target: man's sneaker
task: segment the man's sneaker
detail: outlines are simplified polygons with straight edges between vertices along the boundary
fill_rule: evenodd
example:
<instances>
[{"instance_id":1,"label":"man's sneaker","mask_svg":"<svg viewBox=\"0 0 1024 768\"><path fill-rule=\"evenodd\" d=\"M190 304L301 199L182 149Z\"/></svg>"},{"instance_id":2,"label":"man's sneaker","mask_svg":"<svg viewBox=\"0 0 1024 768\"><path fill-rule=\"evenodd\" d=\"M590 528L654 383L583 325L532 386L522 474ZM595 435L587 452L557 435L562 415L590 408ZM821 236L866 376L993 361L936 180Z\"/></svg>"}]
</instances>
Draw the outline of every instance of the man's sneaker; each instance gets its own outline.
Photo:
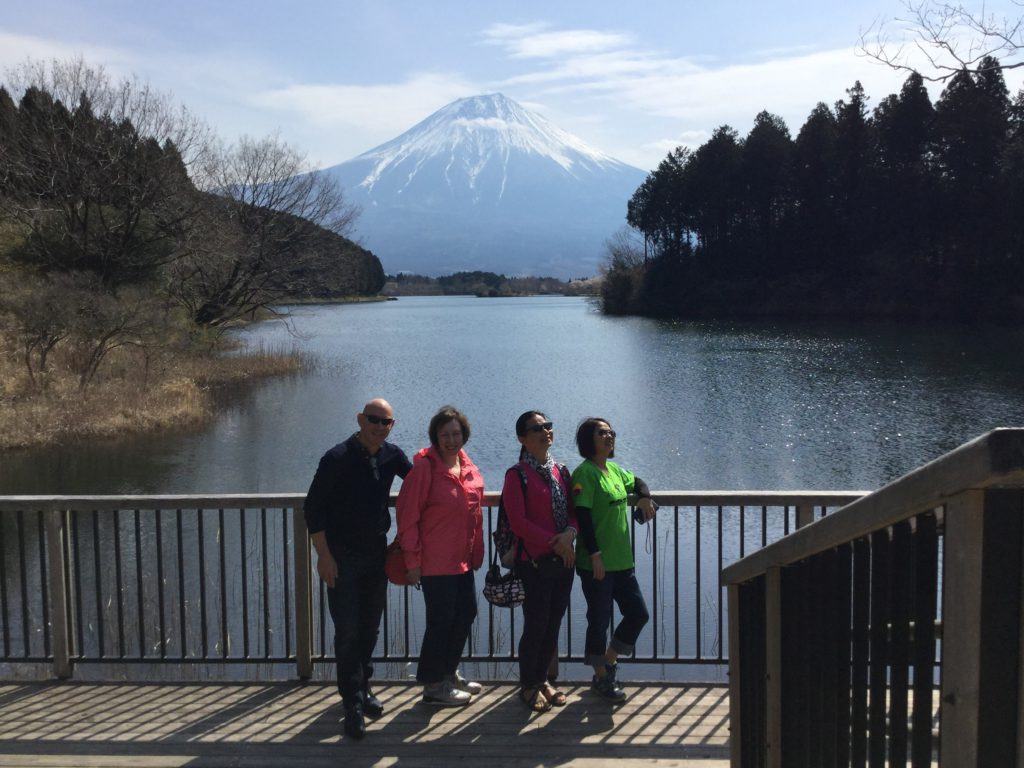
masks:
<instances>
[{"instance_id":1,"label":"man's sneaker","mask_svg":"<svg viewBox=\"0 0 1024 768\"><path fill-rule=\"evenodd\" d=\"M626 693L622 688L618 688L606 677L599 677L595 674L590 686L593 691L598 695L611 701L626 701Z\"/></svg>"},{"instance_id":2,"label":"man's sneaker","mask_svg":"<svg viewBox=\"0 0 1024 768\"><path fill-rule=\"evenodd\" d=\"M472 695L464 691L456 689L449 680L444 680L439 683L424 686L422 701L426 703L448 706L461 706L471 703Z\"/></svg>"},{"instance_id":3,"label":"man's sneaker","mask_svg":"<svg viewBox=\"0 0 1024 768\"><path fill-rule=\"evenodd\" d=\"M447 676L446 679L455 689L472 695L479 695L482 691L482 687L480 683L468 680L461 675L457 670L454 675Z\"/></svg>"},{"instance_id":4,"label":"man's sneaker","mask_svg":"<svg viewBox=\"0 0 1024 768\"><path fill-rule=\"evenodd\" d=\"M364 714L360 703L356 703L350 706L345 704L344 724L343 722L344 731L347 735L357 740L364 739L366 732Z\"/></svg>"},{"instance_id":5,"label":"man's sneaker","mask_svg":"<svg viewBox=\"0 0 1024 768\"><path fill-rule=\"evenodd\" d=\"M617 671L618 667L616 662L610 664L606 663L605 666L606 676L613 688L622 691L622 687L617 680Z\"/></svg>"},{"instance_id":6,"label":"man's sneaker","mask_svg":"<svg viewBox=\"0 0 1024 768\"><path fill-rule=\"evenodd\" d=\"M364 690L363 697L362 710L366 716L375 719L381 717L384 712L384 706L380 699L373 694L369 687Z\"/></svg>"},{"instance_id":7,"label":"man's sneaker","mask_svg":"<svg viewBox=\"0 0 1024 768\"><path fill-rule=\"evenodd\" d=\"M622 689L617 687L612 676L608 675L601 677L594 675L592 681L592 690L606 700L613 702L622 702L626 699L626 695Z\"/></svg>"}]
</instances>

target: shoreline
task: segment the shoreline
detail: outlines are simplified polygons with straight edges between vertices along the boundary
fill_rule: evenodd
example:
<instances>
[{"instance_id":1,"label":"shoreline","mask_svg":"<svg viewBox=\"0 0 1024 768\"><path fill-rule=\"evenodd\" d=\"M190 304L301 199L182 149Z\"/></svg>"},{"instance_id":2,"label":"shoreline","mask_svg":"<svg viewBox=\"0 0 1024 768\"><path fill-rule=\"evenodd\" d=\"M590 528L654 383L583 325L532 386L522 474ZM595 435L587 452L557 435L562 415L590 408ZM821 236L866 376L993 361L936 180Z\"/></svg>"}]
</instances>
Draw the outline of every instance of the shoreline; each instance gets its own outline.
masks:
<instances>
[{"instance_id":1,"label":"shoreline","mask_svg":"<svg viewBox=\"0 0 1024 768\"><path fill-rule=\"evenodd\" d=\"M82 391L69 376L54 376L45 391L10 394L0 387L0 456L7 452L24 451L163 431L195 429L206 425L216 418L215 395L218 390L250 381L301 372L310 366L308 360L299 352L255 350L227 355L222 352L212 355L181 353L168 356L156 372L146 372L140 382L138 369L125 368L129 375L104 380Z\"/></svg>"}]
</instances>

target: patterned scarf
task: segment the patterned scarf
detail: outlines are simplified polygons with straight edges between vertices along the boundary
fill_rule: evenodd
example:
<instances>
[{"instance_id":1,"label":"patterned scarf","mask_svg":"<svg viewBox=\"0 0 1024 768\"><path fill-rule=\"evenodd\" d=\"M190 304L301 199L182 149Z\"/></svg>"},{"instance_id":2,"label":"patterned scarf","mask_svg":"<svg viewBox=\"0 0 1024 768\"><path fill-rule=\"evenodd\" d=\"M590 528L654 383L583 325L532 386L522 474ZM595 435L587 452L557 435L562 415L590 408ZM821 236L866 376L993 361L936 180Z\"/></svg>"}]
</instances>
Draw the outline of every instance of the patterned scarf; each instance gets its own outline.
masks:
<instances>
[{"instance_id":1,"label":"patterned scarf","mask_svg":"<svg viewBox=\"0 0 1024 768\"><path fill-rule=\"evenodd\" d=\"M566 497L561 482L561 473L557 468L553 459L549 456L546 462L542 464L529 452L523 451L522 461L535 470L546 480L550 488L552 500L552 510L556 528L559 533L563 532L568 526L567 506Z\"/></svg>"}]
</instances>

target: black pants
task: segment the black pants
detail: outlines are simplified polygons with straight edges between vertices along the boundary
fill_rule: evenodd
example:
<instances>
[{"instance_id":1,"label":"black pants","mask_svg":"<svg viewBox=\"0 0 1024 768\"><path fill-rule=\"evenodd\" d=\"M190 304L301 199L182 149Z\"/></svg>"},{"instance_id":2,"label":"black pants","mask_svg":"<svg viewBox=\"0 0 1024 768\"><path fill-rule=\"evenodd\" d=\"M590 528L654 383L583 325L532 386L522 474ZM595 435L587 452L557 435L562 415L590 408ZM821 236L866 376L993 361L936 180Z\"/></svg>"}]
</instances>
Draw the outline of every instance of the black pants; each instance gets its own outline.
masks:
<instances>
[{"instance_id":1,"label":"black pants","mask_svg":"<svg viewBox=\"0 0 1024 768\"><path fill-rule=\"evenodd\" d=\"M334 641L337 664L338 690L346 705L362 702L373 669L370 663L378 639L380 622L386 604L387 582L384 570L386 539L382 536L378 544L357 550L331 545L331 552L337 563L338 573L334 588L327 589L328 603L335 631Z\"/></svg>"},{"instance_id":2,"label":"black pants","mask_svg":"<svg viewBox=\"0 0 1024 768\"><path fill-rule=\"evenodd\" d=\"M420 652L420 659L417 669L417 680L424 685L441 682L443 678L456 672L474 620L477 614L475 581L473 571L458 575L422 576L421 582L426 612L426 626Z\"/></svg>"},{"instance_id":3,"label":"black pants","mask_svg":"<svg viewBox=\"0 0 1024 768\"><path fill-rule=\"evenodd\" d=\"M556 654L559 631L569 600L574 574L573 569L564 567L552 570L547 574L535 568L527 561L517 567L527 593L523 605L523 629L518 648L521 686L532 689L546 682L550 665Z\"/></svg>"},{"instance_id":4,"label":"black pants","mask_svg":"<svg viewBox=\"0 0 1024 768\"><path fill-rule=\"evenodd\" d=\"M633 569L622 571L607 571L603 580L596 580L590 570L578 569L581 579L581 586L587 602L587 628L585 642L585 653L586 663L592 666L603 664L606 650L609 645L622 655L632 654L639 633L649 620L649 614ZM613 600L623 616L612 634L612 641L608 643L608 628L611 621Z\"/></svg>"}]
</instances>

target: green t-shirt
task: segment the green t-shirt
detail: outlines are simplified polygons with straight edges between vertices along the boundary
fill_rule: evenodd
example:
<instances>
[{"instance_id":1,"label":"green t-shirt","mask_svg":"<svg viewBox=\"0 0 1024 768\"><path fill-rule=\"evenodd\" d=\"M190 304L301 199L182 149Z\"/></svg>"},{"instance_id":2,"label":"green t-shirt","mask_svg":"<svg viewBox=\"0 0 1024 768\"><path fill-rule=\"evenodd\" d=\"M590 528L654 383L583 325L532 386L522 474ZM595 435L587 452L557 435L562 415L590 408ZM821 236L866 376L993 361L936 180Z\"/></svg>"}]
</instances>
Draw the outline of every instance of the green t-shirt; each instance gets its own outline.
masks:
<instances>
[{"instance_id":1,"label":"green t-shirt","mask_svg":"<svg viewBox=\"0 0 1024 768\"><path fill-rule=\"evenodd\" d=\"M630 512L626 495L634 489L634 475L622 469L612 461L606 461L607 475L591 460L586 460L572 472L572 488L574 503L577 507L587 507L591 510L596 539L601 553L603 563L607 571L620 571L634 568L630 534ZM592 570L589 552L581 537L576 538L576 565L581 569Z\"/></svg>"}]
</instances>

